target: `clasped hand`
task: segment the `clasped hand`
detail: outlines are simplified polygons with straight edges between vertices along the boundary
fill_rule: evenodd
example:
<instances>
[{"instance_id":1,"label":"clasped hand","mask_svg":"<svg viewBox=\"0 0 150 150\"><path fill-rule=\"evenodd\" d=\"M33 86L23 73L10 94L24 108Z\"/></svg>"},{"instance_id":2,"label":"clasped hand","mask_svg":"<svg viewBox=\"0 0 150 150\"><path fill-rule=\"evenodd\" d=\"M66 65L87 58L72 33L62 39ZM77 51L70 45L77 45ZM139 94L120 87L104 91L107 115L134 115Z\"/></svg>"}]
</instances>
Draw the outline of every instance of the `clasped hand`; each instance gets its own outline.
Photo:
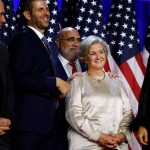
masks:
<instances>
[{"instance_id":1,"label":"clasped hand","mask_svg":"<svg viewBox=\"0 0 150 150\"><path fill-rule=\"evenodd\" d=\"M108 149L113 149L122 143L125 139L124 135L120 133L116 134L107 134L101 133L103 134L99 137L98 142L100 145Z\"/></svg>"},{"instance_id":2,"label":"clasped hand","mask_svg":"<svg viewBox=\"0 0 150 150\"><path fill-rule=\"evenodd\" d=\"M9 119L4 118L0 118L0 135L6 134L5 133L6 131L10 129L10 127L11 123Z\"/></svg>"}]
</instances>

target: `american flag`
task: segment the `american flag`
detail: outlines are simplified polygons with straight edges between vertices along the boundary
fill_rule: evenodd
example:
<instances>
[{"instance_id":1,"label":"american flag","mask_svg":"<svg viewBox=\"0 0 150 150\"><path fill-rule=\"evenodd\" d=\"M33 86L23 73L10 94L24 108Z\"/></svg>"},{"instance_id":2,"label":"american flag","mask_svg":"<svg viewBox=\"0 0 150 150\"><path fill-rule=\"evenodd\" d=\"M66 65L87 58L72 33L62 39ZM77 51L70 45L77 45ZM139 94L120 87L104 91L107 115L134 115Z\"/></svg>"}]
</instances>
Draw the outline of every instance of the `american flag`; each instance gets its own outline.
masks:
<instances>
[{"instance_id":1,"label":"american flag","mask_svg":"<svg viewBox=\"0 0 150 150\"><path fill-rule=\"evenodd\" d=\"M63 28L66 27L70 27L74 25L76 20L76 18L75 20L78 9L78 4L80 0L63 0L61 9L59 14L60 18L61 27Z\"/></svg>"},{"instance_id":2,"label":"american flag","mask_svg":"<svg viewBox=\"0 0 150 150\"><path fill-rule=\"evenodd\" d=\"M46 0L47 5L48 3L50 14L50 22L49 26L45 32L45 35L51 47L52 53L53 56L57 56L58 52L58 48L57 48L55 43L58 33L60 29L58 14L58 4L57 0Z\"/></svg>"},{"instance_id":3,"label":"american flag","mask_svg":"<svg viewBox=\"0 0 150 150\"><path fill-rule=\"evenodd\" d=\"M107 39L106 36L106 26L104 24L103 9L102 5L101 0L81 0L78 4L78 12L76 17L76 21L74 25L77 30L78 30L80 34L82 39L90 35L95 35L99 36L105 40Z\"/></svg>"},{"instance_id":4,"label":"american flag","mask_svg":"<svg viewBox=\"0 0 150 150\"><path fill-rule=\"evenodd\" d=\"M6 22L4 26L2 28L0 32L1 32L0 36L0 40L3 41L7 46L8 44L12 38L16 33L16 20L14 11L13 4L12 0L4 0L3 3L4 3L5 13Z\"/></svg>"},{"instance_id":5,"label":"american flag","mask_svg":"<svg viewBox=\"0 0 150 150\"><path fill-rule=\"evenodd\" d=\"M19 32L23 31L26 27L26 25L27 27L26 22L22 13L20 9L20 3L16 13L16 17L17 27L17 32Z\"/></svg>"},{"instance_id":6,"label":"american flag","mask_svg":"<svg viewBox=\"0 0 150 150\"><path fill-rule=\"evenodd\" d=\"M77 1L69 0L64 0L62 9L60 13L63 17L64 15L63 21L61 25L62 27L69 26L75 27L79 32L82 39L90 35L97 35L106 40L106 27L104 23L103 10L101 0L75 0Z\"/></svg>"},{"instance_id":7,"label":"american flag","mask_svg":"<svg viewBox=\"0 0 150 150\"><path fill-rule=\"evenodd\" d=\"M145 44L145 45L142 56L143 56L143 61L145 66L147 66L148 59L150 52L150 21L149 19L149 23L146 35Z\"/></svg>"},{"instance_id":8,"label":"american flag","mask_svg":"<svg viewBox=\"0 0 150 150\"><path fill-rule=\"evenodd\" d=\"M124 83L126 87L127 92L131 101L132 108L133 112L133 115L136 116L138 109L138 101L145 72L145 67L143 63L140 47L138 32L136 20L136 16L134 6L134 1L132 0L113 0L113 1L110 14L108 21L107 27L107 31L109 36L108 41L110 48L111 53L108 58L110 67L112 72L116 73L121 78ZM132 138L129 142L129 148L133 150L141 150L141 147L137 140L135 135L133 134L132 133Z\"/></svg>"}]
</instances>

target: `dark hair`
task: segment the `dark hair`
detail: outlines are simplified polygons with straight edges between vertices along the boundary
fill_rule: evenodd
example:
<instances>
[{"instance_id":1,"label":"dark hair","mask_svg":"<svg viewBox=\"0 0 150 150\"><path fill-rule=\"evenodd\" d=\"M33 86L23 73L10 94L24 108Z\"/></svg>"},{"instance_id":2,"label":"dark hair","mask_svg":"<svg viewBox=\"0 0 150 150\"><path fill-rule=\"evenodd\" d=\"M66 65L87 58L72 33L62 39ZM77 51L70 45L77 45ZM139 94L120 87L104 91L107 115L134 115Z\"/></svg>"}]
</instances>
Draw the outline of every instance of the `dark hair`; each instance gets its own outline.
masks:
<instances>
[{"instance_id":1,"label":"dark hair","mask_svg":"<svg viewBox=\"0 0 150 150\"><path fill-rule=\"evenodd\" d=\"M35 0L20 0L20 8L22 13L25 11L29 11L31 13L32 12L33 4L32 5L33 1L37 1Z\"/></svg>"}]
</instances>

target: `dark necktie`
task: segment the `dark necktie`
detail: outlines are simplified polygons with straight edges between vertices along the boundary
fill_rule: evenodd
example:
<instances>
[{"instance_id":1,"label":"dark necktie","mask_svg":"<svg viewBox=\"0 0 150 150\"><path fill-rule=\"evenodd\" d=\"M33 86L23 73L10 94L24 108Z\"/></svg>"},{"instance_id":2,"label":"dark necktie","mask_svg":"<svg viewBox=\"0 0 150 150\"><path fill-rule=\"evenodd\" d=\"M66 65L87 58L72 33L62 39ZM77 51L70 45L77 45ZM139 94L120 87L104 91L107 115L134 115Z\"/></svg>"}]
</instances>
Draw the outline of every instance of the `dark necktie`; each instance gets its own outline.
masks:
<instances>
[{"instance_id":1,"label":"dark necktie","mask_svg":"<svg viewBox=\"0 0 150 150\"><path fill-rule=\"evenodd\" d=\"M76 72L77 72L76 65L74 62L70 62L68 63L72 68L72 74Z\"/></svg>"},{"instance_id":2,"label":"dark necktie","mask_svg":"<svg viewBox=\"0 0 150 150\"><path fill-rule=\"evenodd\" d=\"M44 37L43 35L42 40L44 44L44 45L50 54L51 54L51 50L48 42L45 36Z\"/></svg>"},{"instance_id":3,"label":"dark necktie","mask_svg":"<svg viewBox=\"0 0 150 150\"><path fill-rule=\"evenodd\" d=\"M53 59L51 49L49 44L45 36L43 36L41 40L42 40L46 49L49 54L52 64L55 75L56 75L56 72Z\"/></svg>"}]
</instances>

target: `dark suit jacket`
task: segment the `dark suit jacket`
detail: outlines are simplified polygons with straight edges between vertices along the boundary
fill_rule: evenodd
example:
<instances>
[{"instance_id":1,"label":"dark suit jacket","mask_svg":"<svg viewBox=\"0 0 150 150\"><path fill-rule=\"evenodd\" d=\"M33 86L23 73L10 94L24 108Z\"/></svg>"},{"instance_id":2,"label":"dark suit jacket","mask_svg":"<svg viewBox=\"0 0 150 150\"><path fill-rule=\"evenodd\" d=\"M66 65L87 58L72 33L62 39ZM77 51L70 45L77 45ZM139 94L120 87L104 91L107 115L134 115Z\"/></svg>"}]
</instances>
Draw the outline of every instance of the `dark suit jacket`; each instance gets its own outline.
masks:
<instances>
[{"instance_id":1,"label":"dark suit jacket","mask_svg":"<svg viewBox=\"0 0 150 150\"><path fill-rule=\"evenodd\" d=\"M34 31L29 28L27 28L24 32L17 34L13 39L9 45L10 61L11 69L14 81L16 98L15 99L15 120L14 129L18 130L44 134L51 130L54 124L54 120L57 107L57 96L56 79L55 74L50 56L41 40L39 38Z\"/></svg>"},{"instance_id":2,"label":"dark suit jacket","mask_svg":"<svg viewBox=\"0 0 150 150\"><path fill-rule=\"evenodd\" d=\"M66 81L68 78L66 73L58 57L55 57L55 61L56 71L57 76ZM85 66L85 64L79 61L80 63L81 69L83 73L86 69Z\"/></svg>"},{"instance_id":3,"label":"dark suit jacket","mask_svg":"<svg viewBox=\"0 0 150 150\"><path fill-rule=\"evenodd\" d=\"M67 134L68 127L68 123L66 122L65 115L65 97L64 99L60 99L59 101L59 105L57 111L56 123L56 127L58 132L61 133ZM68 77L58 57L55 57L56 74L56 75L58 75L56 76L66 81L68 78ZM84 63L80 62L80 65L83 73L86 70L85 65Z\"/></svg>"},{"instance_id":4,"label":"dark suit jacket","mask_svg":"<svg viewBox=\"0 0 150 150\"><path fill-rule=\"evenodd\" d=\"M6 45L0 41L0 117L3 117L11 119L13 118L14 110L13 105L14 107L14 98L13 85L11 77L9 68L8 63L8 51Z\"/></svg>"},{"instance_id":5,"label":"dark suit jacket","mask_svg":"<svg viewBox=\"0 0 150 150\"><path fill-rule=\"evenodd\" d=\"M135 119L133 119L130 125L130 129L132 130L132 129L136 131L138 130L139 126L143 126L146 127L146 128L148 132L148 139L150 139L150 57L149 57L147 66L146 73L144 79L144 80L141 91L139 99L139 104L138 113ZM148 140L148 146L145 146L141 149L145 150L149 150L150 148L150 140Z\"/></svg>"}]
</instances>

